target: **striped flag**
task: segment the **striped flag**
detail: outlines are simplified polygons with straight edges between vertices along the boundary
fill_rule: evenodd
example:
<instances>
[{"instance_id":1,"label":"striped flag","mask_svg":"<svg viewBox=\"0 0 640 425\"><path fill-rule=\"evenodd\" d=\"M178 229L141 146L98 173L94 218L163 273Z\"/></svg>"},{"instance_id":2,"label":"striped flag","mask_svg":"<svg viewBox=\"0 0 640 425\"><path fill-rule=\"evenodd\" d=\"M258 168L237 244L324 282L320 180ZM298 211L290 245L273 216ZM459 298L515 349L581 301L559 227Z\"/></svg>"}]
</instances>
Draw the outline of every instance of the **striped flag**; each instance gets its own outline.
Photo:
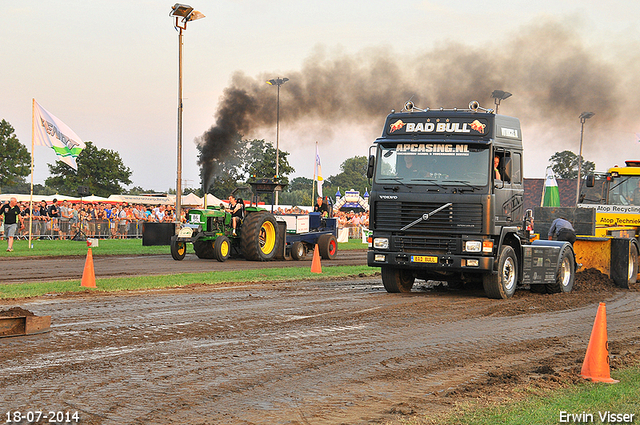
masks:
<instances>
[{"instance_id":1,"label":"striped flag","mask_svg":"<svg viewBox=\"0 0 640 425\"><path fill-rule=\"evenodd\" d=\"M317 188L318 196L322 197L323 196L322 191L323 179L321 171L321 162L319 154L318 145L316 141L316 150L315 169L314 173L316 177L317 183Z\"/></svg>"},{"instance_id":2,"label":"striped flag","mask_svg":"<svg viewBox=\"0 0 640 425\"><path fill-rule=\"evenodd\" d=\"M542 201L541 206L546 207L560 207L559 191L556 179L551 167L547 167L546 172L545 185L543 191Z\"/></svg>"},{"instance_id":3,"label":"striped flag","mask_svg":"<svg viewBox=\"0 0 640 425\"><path fill-rule=\"evenodd\" d=\"M55 152L59 160L65 163L77 171L77 167L76 158L85 147L83 141L64 123L40 106L34 99L34 105L33 109L34 117L34 144L40 146L47 146L52 148Z\"/></svg>"}]
</instances>

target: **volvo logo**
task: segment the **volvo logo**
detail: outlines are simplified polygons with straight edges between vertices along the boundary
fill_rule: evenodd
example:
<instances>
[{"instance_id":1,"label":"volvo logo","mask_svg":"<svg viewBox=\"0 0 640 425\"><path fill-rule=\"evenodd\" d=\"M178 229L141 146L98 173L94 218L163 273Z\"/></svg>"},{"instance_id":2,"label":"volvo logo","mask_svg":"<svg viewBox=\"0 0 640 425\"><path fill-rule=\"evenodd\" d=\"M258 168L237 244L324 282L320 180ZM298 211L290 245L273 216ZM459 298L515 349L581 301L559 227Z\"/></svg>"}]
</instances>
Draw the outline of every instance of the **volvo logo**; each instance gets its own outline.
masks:
<instances>
[{"instance_id":1,"label":"volvo logo","mask_svg":"<svg viewBox=\"0 0 640 425\"><path fill-rule=\"evenodd\" d=\"M398 196L396 195L379 195L380 199L398 199Z\"/></svg>"}]
</instances>

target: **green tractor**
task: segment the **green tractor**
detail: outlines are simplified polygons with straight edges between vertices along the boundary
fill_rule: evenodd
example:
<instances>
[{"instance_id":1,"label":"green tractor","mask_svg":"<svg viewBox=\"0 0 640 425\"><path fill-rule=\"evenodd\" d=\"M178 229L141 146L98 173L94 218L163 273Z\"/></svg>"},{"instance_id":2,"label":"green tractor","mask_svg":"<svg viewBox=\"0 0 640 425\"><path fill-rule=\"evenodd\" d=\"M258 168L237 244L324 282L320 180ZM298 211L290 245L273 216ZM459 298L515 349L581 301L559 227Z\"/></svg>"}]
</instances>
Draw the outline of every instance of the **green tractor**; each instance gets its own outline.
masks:
<instances>
[{"instance_id":1,"label":"green tractor","mask_svg":"<svg viewBox=\"0 0 640 425\"><path fill-rule=\"evenodd\" d=\"M171 254L174 260L181 260L185 257L187 243L192 243L197 256L202 259L215 259L222 262L227 260L233 254L242 255L245 259L253 261L267 261L273 259L276 253L278 234L278 228L275 217L265 210L250 206L245 208L245 216L237 230L237 235L234 235L231 220L231 214L218 206L211 206L205 209L193 209L189 211L187 224L171 240Z\"/></svg>"},{"instance_id":2,"label":"green tractor","mask_svg":"<svg viewBox=\"0 0 640 425\"><path fill-rule=\"evenodd\" d=\"M252 190L247 187L242 187L234 190L233 195L238 191L251 190L252 203L245 207L243 202L243 217L234 235L232 223L232 215L221 206L210 206L203 209L194 209L190 210L187 217L188 221L171 240L171 253L174 260L181 260L185 257L187 243L192 243L197 256L202 259L216 259L221 262L225 261L231 256L241 256L248 260L255 261L268 261L276 257L279 247L283 249L284 230L280 230L273 214L257 206L258 195L262 193L273 193L274 189L283 186L271 180L261 179L250 183Z\"/></svg>"}]
</instances>

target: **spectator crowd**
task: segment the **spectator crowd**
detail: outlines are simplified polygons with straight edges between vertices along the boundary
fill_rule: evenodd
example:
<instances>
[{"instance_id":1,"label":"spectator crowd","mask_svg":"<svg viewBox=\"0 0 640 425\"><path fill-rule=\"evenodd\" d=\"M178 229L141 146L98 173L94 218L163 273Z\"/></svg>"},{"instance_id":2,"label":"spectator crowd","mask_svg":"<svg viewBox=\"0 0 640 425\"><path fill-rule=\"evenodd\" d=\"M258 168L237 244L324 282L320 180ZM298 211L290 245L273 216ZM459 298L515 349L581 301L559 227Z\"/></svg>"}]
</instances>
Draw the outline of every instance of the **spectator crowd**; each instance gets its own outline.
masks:
<instances>
[{"instance_id":1,"label":"spectator crowd","mask_svg":"<svg viewBox=\"0 0 640 425\"><path fill-rule=\"evenodd\" d=\"M51 202L43 201L37 202L33 200L33 211L31 215L29 208L29 202L18 202L23 224L16 233L16 238L27 238L29 234L29 223L31 218L32 237L46 239L72 239L80 230L88 237L107 239L142 238L142 223L147 222L163 222L170 223L175 222L175 205L152 205L121 203L61 201L55 199ZM360 228L368 228L368 212L359 212L334 210L333 215L337 220L339 228L348 228L353 229L354 237L358 237ZM277 215L300 214L308 214L307 210L298 207L286 208L279 207L273 211ZM186 223L188 215L188 208L182 208L181 222Z\"/></svg>"},{"instance_id":2,"label":"spectator crowd","mask_svg":"<svg viewBox=\"0 0 640 425\"><path fill-rule=\"evenodd\" d=\"M350 211L333 210L332 217L337 219L337 223L338 229L349 228L349 238L361 238L361 232L363 228L368 229L369 225L369 213L365 211L358 212ZM308 214L308 211L305 210L298 207L284 209L279 208L273 212L278 215L298 214Z\"/></svg>"},{"instance_id":3,"label":"spectator crowd","mask_svg":"<svg viewBox=\"0 0 640 425\"><path fill-rule=\"evenodd\" d=\"M104 238L136 238L142 236L142 222L175 222L175 207L171 205L152 206L139 204L59 201L54 198L53 202L42 201L33 203L33 210L31 214L28 202L18 202L23 225L19 229L17 237L21 238L28 237L30 220L32 237L46 239L71 239L81 230L87 237ZM182 218L184 222L187 212L183 210Z\"/></svg>"}]
</instances>

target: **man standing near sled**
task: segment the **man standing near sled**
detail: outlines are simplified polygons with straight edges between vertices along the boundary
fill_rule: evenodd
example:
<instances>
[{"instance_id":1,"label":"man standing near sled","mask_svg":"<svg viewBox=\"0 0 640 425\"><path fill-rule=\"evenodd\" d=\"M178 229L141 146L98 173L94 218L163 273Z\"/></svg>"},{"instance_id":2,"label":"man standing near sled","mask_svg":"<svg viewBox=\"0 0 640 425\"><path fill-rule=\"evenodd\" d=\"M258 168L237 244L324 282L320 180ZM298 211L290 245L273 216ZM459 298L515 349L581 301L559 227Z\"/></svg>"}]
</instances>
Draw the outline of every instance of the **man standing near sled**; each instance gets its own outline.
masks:
<instances>
[{"instance_id":1,"label":"man standing near sled","mask_svg":"<svg viewBox=\"0 0 640 425\"><path fill-rule=\"evenodd\" d=\"M13 247L14 237L18 229L18 218L20 222L20 228L24 228L23 218L20 213L20 209L17 204L17 200L15 197L11 197L9 202L0 207L0 215L4 215L4 233L8 240L8 245L7 252L13 252Z\"/></svg>"}]
</instances>

